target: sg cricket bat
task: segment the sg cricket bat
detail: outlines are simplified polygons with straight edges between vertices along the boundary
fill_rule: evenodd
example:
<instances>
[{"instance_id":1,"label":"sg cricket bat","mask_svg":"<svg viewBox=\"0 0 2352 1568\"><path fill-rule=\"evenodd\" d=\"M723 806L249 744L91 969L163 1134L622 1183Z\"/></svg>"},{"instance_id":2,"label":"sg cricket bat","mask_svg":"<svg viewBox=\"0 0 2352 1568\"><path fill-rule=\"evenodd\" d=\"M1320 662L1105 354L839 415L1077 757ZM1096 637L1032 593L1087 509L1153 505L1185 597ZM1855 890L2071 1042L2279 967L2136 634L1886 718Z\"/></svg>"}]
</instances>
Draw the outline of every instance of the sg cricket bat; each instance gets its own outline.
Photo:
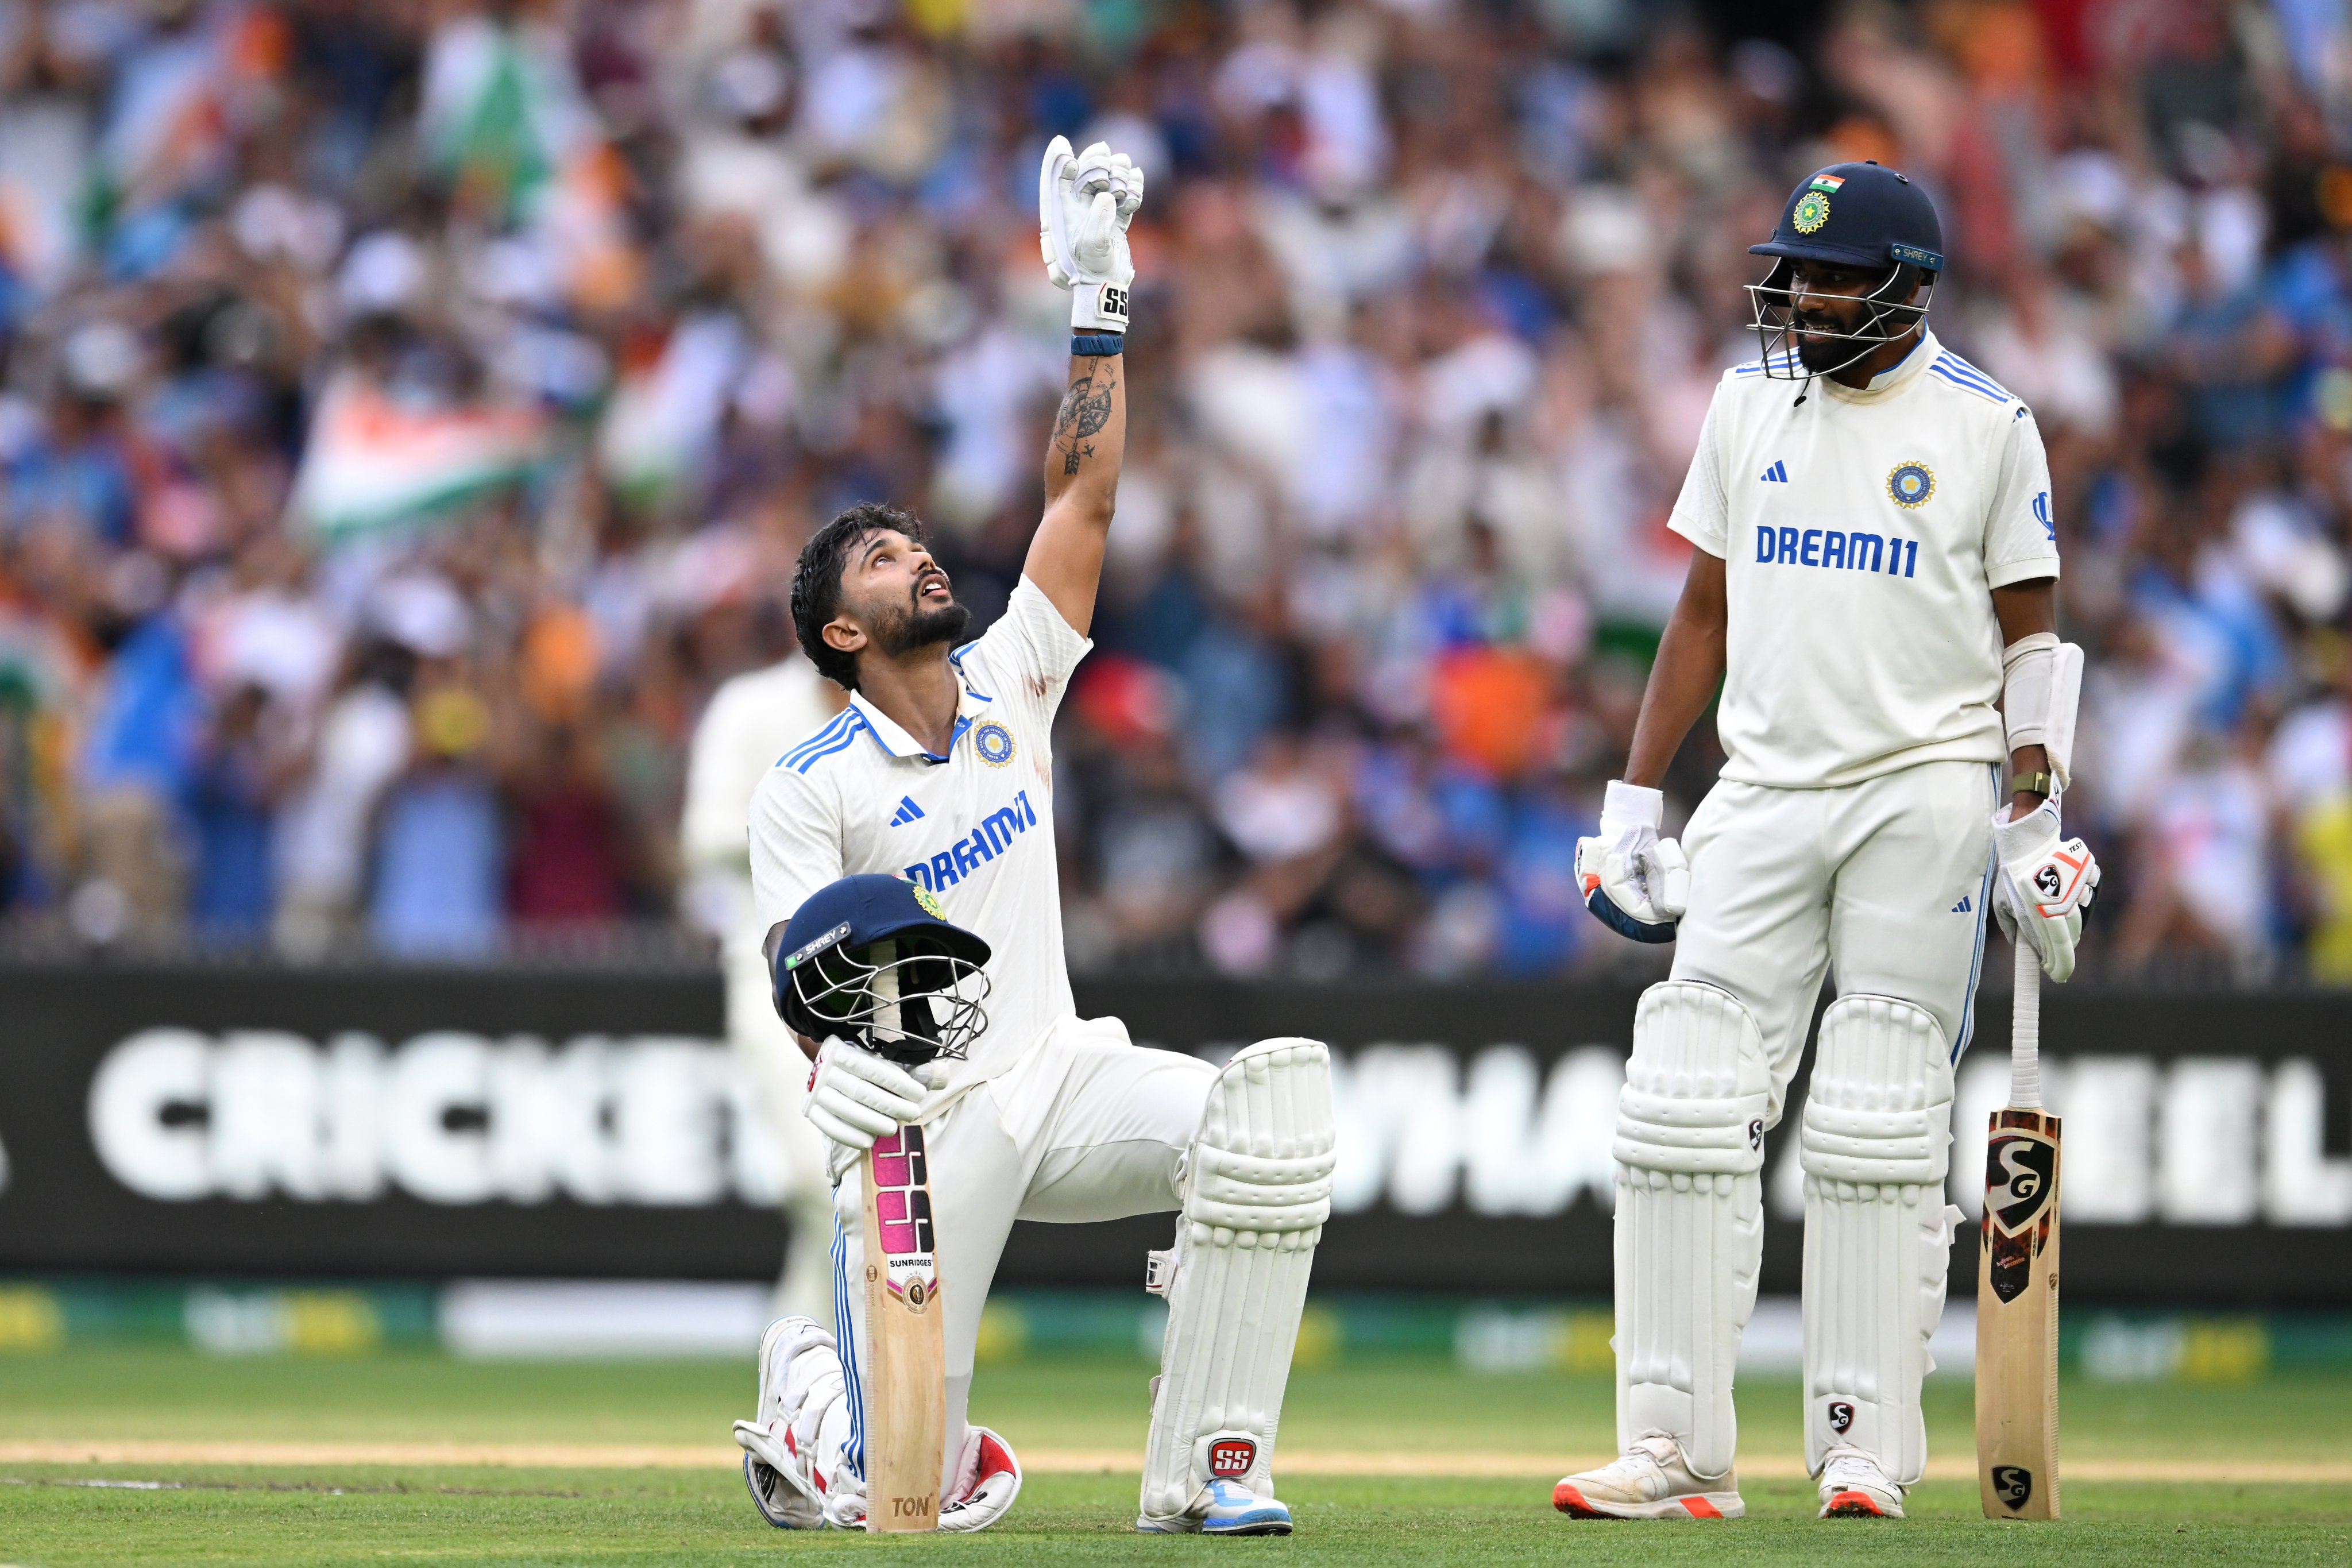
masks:
<instances>
[{"instance_id":1,"label":"sg cricket bat","mask_svg":"<svg viewBox=\"0 0 2352 1568\"><path fill-rule=\"evenodd\" d=\"M2038 1050L2041 969L2030 943L2017 942L2010 1105L1990 1117L1984 1215L1981 1224L1976 1365L1976 1442L1981 1507L1985 1517L2047 1521L2060 1518L2057 1410L2060 1119L2042 1110Z\"/></svg>"},{"instance_id":2,"label":"sg cricket bat","mask_svg":"<svg viewBox=\"0 0 2352 1568\"><path fill-rule=\"evenodd\" d=\"M864 1236L866 1311L870 1363L866 1379L865 1465L867 1483L867 1528L871 1532L936 1531L945 1432L943 1321L923 1127L909 1125L875 1143L865 1157ZM890 943L883 942L869 956L879 967L877 993L895 999L897 980ZM897 1006L887 1001L876 1021L893 1034L898 1030Z\"/></svg>"}]
</instances>

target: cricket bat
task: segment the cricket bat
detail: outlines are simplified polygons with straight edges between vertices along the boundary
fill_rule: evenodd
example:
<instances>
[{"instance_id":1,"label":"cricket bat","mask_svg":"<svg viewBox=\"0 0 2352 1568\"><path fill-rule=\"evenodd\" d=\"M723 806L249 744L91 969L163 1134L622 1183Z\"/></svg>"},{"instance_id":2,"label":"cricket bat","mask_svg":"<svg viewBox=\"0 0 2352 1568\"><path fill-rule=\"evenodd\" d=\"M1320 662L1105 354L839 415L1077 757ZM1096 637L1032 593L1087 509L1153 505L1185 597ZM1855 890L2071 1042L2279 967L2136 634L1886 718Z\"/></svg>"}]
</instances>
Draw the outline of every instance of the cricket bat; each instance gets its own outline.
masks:
<instances>
[{"instance_id":1,"label":"cricket bat","mask_svg":"<svg viewBox=\"0 0 2352 1568\"><path fill-rule=\"evenodd\" d=\"M875 1143L865 1157L864 1235L866 1314L870 1364L866 1373L865 1462L869 1532L936 1531L945 1431L943 1313L938 1303L939 1281L923 1127L908 1125ZM881 968L875 987L878 994L896 999L895 943L878 942L868 959ZM895 1001L886 1001L876 1020L889 1034L899 1028Z\"/></svg>"},{"instance_id":2,"label":"cricket bat","mask_svg":"<svg viewBox=\"0 0 2352 1568\"><path fill-rule=\"evenodd\" d=\"M1984 1215L1981 1223L1975 1383L1977 1456L1982 1511L1987 1518L2051 1521L2060 1518L2057 1410L2060 1119L2042 1110L2038 1056L2041 969L2031 944L2021 940L2016 946L2011 1103L1990 1117Z\"/></svg>"}]
</instances>

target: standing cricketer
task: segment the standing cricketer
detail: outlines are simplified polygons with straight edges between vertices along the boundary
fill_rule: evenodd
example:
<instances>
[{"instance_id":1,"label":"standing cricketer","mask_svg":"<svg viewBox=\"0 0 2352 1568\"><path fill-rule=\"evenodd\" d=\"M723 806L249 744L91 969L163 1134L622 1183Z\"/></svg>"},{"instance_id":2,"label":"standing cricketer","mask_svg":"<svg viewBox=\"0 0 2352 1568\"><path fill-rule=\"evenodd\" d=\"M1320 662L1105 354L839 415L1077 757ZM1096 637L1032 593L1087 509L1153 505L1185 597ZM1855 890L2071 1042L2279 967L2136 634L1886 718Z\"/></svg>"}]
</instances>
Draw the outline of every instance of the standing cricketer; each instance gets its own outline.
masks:
<instances>
[{"instance_id":1,"label":"standing cricketer","mask_svg":"<svg viewBox=\"0 0 2352 1568\"><path fill-rule=\"evenodd\" d=\"M1648 684L1623 779L1609 784L1599 835L1579 841L1577 870L1591 912L1636 941L1678 942L1671 974L1641 1001L1614 1148L1619 1461L1559 1482L1554 1504L1573 1518L1736 1518L1734 1363L1758 1286L1764 1132L1778 1121L1826 970L1835 973L1801 1131L1806 1207L1803 1287L1806 1449L1824 1516L1896 1516L1926 1463L1920 1396L1958 1212L1944 1204L1955 1064L1969 1044L1988 907L2063 982L2098 870L2077 839L2062 843L2055 795L2067 779L2072 737L2050 718L2074 710L2053 685L2080 676L2053 631L2057 550L2044 450L2029 409L1927 330L1929 292L1944 264L1939 220L1927 194L1895 171L1868 163L1831 165L1799 185L1762 254L1775 260L1750 294L1765 354L1724 374L1670 524L1697 548ZM1661 837L1664 771L1721 679L1722 776L1689 822L1685 847Z\"/></svg>"},{"instance_id":2,"label":"standing cricketer","mask_svg":"<svg viewBox=\"0 0 2352 1568\"><path fill-rule=\"evenodd\" d=\"M977 1530L1003 1515L1021 1479L1010 1444L966 1418L975 1346L989 1282L1014 1219L1071 1222L1181 1210L1175 1247L1150 1256L1146 1279L1170 1306L1161 1374L1154 1383L1138 1528L1153 1532L1289 1533L1292 1517L1271 1491L1272 1448L1315 1245L1328 1207L1334 1131L1327 1050L1311 1040L1275 1039L1246 1047L1221 1069L1189 1056L1135 1047L1118 1019L1078 1019L1065 964L1055 848L1051 721L1087 642L1123 451L1127 391L1122 350L1133 270L1124 233L1142 198L1143 173L1099 143L1076 155L1056 136L1040 171L1041 237L1050 277L1074 292L1070 378L1044 466L1046 506L1003 616L979 639L958 646L968 618L913 518L877 505L854 507L814 533L799 558L792 598L798 638L817 669L851 693L847 707L766 773L752 802L750 845L758 919L769 925L772 964L817 949L777 950L795 910L845 876L890 872L913 883L936 917L986 943L987 1021L963 1056L908 1069L839 1036L817 1042L808 1115L836 1146L836 1314L833 1330L791 1317L772 1327L762 1350L758 1412L736 1428L755 1503L779 1527L862 1521L869 1408L859 1374L868 1352L864 1310L860 1152L910 1121L924 1126L946 1346L946 1439L939 1514L941 1529Z\"/></svg>"},{"instance_id":3,"label":"standing cricketer","mask_svg":"<svg viewBox=\"0 0 2352 1568\"><path fill-rule=\"evenodd\" d=\"M695 729L688 753L679 848L688 874L708 893L709 916L721 935L727 1036L743 1065L778 1156L782 1184L781 1205L789 1225L788 1247L775 1292L776 1310L824 1319L832 1312L833 1281L828 1253L834 1224L824 1141L802 1113L808 1064L775 1009L763 946L766 931L753 906L745 821L757 784L780 757L836 710L827 687L806 659L795 654L773 664L731 677L715 690Z\"/></svg>"}]
</instances>

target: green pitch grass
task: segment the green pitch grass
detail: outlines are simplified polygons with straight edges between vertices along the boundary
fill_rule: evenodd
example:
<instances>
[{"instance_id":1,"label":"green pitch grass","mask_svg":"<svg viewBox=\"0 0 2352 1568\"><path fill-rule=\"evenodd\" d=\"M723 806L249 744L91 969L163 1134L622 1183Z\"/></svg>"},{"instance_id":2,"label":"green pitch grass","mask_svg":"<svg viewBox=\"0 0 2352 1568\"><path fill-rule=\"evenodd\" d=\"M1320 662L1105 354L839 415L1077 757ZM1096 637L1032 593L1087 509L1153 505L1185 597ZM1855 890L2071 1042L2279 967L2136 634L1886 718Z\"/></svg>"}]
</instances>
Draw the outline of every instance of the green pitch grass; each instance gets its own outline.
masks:
<instances>
[{"instance_id":1,"label":"green pitch grass","mask_svg":"<svg viewBox=\"0 0 2352 1568\"><path fill-rule=\"evenodd\" d=\"M67 1464L0 1461L0 1563L41 1568L129 1563L267 1565L346 1563L750 1564L790 1553L848 1553L861 1562L1121 1563L1243 1552L1305 1564L1513 1564L1556 1558L1599 1564L1841 1563L2105 1565L2352 1563L2352 1485L2067 1481L2063 1523L2042 1526L1981 1521L1972 1483L1932 1480L1915 1492L1908 1521L1814 1521L1811 1485L1798 1479L1748 1480L1748 1520L1719 1526L1570 1524L1549 1508L1549 1473L1442 1479L1283 1474L1300 1533L1287 1540L1228 1542L1133 1536L1134 1473L1034 1474L1007 1522L980 1537L882 1538L776 1532L757 1521L734 1472L373 1465ZM226 1361L164 1350L75 1350L0 1361L0 1447L61 1440L712 1444L751 1401L748 1363L466 1364L430 1355ZM1473 1376L1436 1363L1383 1362L1300 1372L1285 1412L1284 1448L1321 1453L1596 1453L1612 1447L1609 1382L1593 1376ZM2067 1459L2173 1464L2189 1475L2200 1458L2352 1465L2352 1375L2306 1375L2234 1385L2068 1386L2063 1394ZM1029 1452L1137 1451L1144 1426L1145 1366L1034 1361L981 1371L974 1411ZM1797 1388L1783 1381L1742 1387L1743 1453L1759 1463L1799 1451ZM1931 1442L1941 1456L1969 1449L1969 1387L1941 1380L1931 1386ZM95 1480L177 1483L173 1489L88 1486Z\"/></svg>"}]
</instances>

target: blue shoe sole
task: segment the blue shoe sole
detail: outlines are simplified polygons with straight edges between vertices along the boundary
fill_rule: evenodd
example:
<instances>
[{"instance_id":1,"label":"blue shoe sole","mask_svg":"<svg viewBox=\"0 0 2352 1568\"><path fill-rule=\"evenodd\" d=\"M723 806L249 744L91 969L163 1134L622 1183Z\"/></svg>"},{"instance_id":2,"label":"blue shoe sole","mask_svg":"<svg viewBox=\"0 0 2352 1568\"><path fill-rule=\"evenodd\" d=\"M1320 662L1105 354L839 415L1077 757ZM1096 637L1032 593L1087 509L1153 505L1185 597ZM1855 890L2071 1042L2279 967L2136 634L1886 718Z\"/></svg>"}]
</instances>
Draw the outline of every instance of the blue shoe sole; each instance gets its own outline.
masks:
<instances>
[{"instance_id":1,"label":"blue shoe sole","mask_svg":"<svg viewBox=\"0 0 2352 1568\"><path fill-rule=\"evenodd\" d=\"M1260 1510L1244 1513L1230 1520L1204 1522L1200 1532L1206 1535L1252 1536L1256 1535L1287 1535L1293 1532L1293 1520L1286 1510Z\"/></svg>"}]
</instances>

